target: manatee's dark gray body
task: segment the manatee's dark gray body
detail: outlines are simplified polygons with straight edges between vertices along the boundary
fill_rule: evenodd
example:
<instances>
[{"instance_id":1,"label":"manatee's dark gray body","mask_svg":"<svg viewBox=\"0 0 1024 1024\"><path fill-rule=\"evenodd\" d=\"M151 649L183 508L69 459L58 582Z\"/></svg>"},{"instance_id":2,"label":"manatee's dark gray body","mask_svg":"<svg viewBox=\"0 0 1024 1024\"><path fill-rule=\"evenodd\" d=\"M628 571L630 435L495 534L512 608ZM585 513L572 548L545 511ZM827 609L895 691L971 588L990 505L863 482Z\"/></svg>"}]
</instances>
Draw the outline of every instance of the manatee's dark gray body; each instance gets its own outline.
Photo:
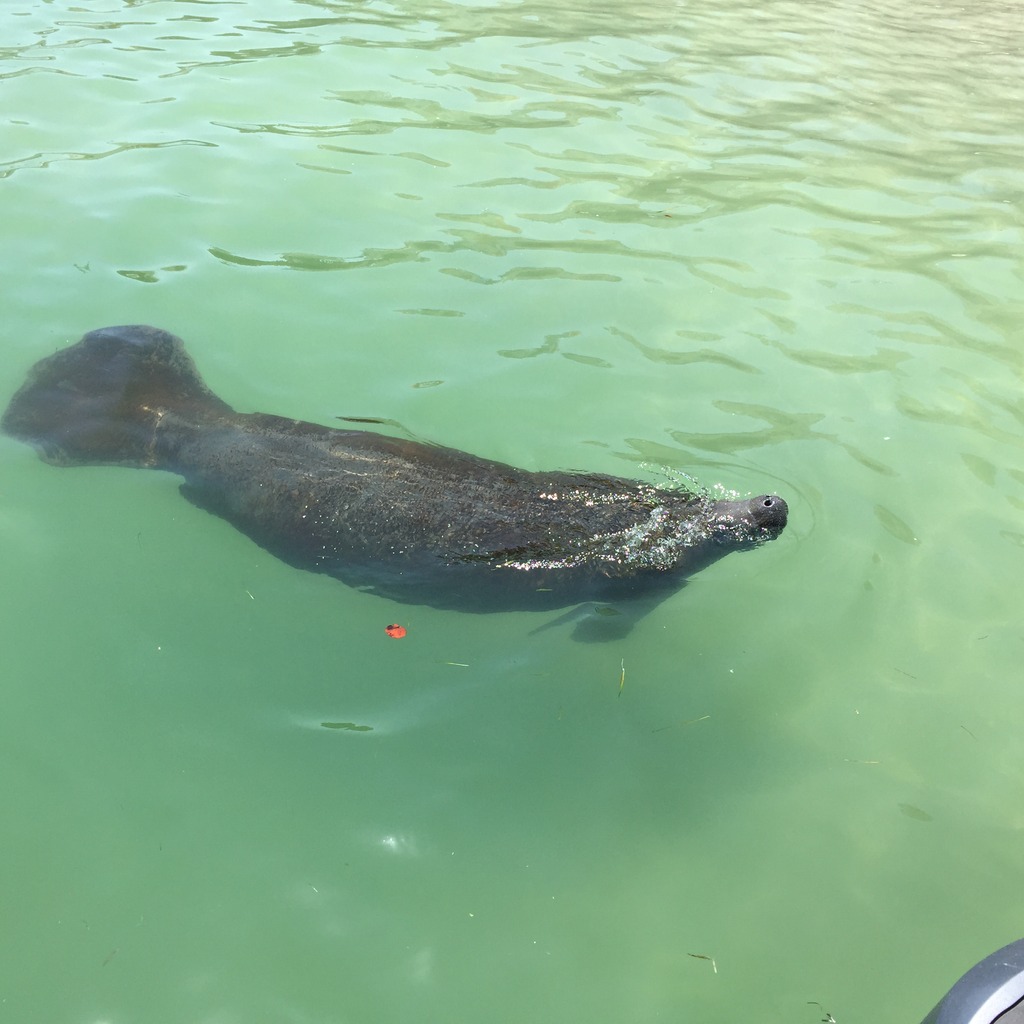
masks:
<instances>
[{"instance_id":1,"label":"manatee's dark gray body","mask_svg":"<svg viewBox=\"0 0 1024 1024\"><path fill-rule=\"evenodd\" d=\"M190 500L226 519L276 556L298 567L327 574L396 599L471 610L558 607L583 601L642 596L679 587L685 578L732 550L753 547L780 534L786 523L787 503L772 495L741 501L721 501L610 476L557 472L529 472L447 448L356 430L340 430L270 415L237 413L206 388L179 338L152 327L128 326L100 329L35 365L3 416L3 430L36 446L44 460L59 465L112 464L163 469L184 476L183 492Z\"/></svg>"}]
</instances>

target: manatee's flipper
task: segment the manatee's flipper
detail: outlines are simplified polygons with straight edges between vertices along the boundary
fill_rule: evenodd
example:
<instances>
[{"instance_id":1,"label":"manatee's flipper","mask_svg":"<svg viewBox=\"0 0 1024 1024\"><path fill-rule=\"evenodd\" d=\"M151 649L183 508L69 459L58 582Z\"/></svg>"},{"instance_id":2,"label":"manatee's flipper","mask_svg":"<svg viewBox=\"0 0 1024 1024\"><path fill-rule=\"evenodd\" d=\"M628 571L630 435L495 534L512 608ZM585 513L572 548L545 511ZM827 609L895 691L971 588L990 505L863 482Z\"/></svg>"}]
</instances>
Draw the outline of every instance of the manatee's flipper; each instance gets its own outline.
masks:
<instances>
[{"instance_id":1,"label":"manatee's flipper","mask_svg":"<svg viewBox=\"0 0 1024 1024\"><path fill-rule=\"evenodd\" d=\"M592 601L588 601L584 604L579 604L534 630L529 631L530 637L573 622L572 639L588 643L606 643L610 640L622 640L633 628L636 622L634 616L610 604L596 604Z\"/></svg>"},{"instance_id":2,"label":"manatee's flipper","mask_svg":"<svg viewBox=\"0 0 1024 1024\"><path fill-rule=\"evenodd\" d=\"M577 622L571 634L573 641L588 643L605 643L623 639L631 632L639 617L630 603L623 606L599 605L593 607L591 613L580 618Z\"/></svg>"},{"instance_id":3,"label":"manatee's flipper","mask_svg":"<svg viewBox=\"0 0 1024 1024\"><path fill-rule=\"evenodd\" d=\"M530 631L530 636L571 623L575 623L571 636L574 641L589 643L601 643L620 640L630 633L639 616L633 614L633 609L589 602L577 606Z\"/></svg>"},{"instance_id":4,"label":"manatee's flipper","mask_svg":"<svg viewBox=\"0 0 1024 1024\"><path fill-rule=\"evenodd\" d=\"M206 387L180 339L157 328L137 325L109 327L88 333L78 343L38 362L10 403L0 423L4 432L34 445L44 460L57 465L108 464L151 466L160 464L156 441L157 429L166 415L193 425L233 411Z\"/></svg>"}]
</instances>

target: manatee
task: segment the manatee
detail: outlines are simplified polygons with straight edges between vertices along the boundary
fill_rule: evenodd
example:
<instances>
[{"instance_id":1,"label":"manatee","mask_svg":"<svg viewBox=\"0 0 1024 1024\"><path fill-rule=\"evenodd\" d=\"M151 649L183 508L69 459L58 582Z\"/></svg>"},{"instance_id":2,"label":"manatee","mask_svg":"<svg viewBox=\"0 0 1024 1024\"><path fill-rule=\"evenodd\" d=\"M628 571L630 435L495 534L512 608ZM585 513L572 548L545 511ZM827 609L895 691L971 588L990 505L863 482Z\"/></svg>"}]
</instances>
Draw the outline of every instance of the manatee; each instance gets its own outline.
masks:
<instances>
[{"instance_id":1,"label":"manatee","mask_svg":"<svg viewBox=\"0 0 1024 1024\"><path fill-rule=\"evenodd\" d=\"M224 519L268 551L295 567L336 577L347 584L399 601L472 611L557 608L582 603L659 598L679 588L688 577L732 551L754 548L780 535L789 511L783 498L769 494L743 500L712 500L708 495L609 475L560 471L528 471L446 447L364 430L334 428L268 414L237 412L207 388L179 337L151 326L112 326L87 333L79 342L36 363L0 420L3 431L34 446L43 460L57 466L115 465L165 470L183 477L181 493L192 502Z\"/></svg>"}]
</instances>

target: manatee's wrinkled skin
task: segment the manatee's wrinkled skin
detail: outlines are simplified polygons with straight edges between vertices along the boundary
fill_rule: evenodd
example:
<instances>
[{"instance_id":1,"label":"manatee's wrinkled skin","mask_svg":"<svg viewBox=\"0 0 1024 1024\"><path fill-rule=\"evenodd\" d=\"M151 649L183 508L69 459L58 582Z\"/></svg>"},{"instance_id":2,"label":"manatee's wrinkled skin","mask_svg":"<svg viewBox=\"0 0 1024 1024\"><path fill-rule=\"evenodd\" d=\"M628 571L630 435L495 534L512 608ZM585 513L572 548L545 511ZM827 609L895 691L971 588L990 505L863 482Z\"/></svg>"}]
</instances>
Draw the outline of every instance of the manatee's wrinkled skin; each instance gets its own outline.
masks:
<instances>
[{"instance_id":1,"label":"manatee's wrinkled skin","mask_svg":"<svg viewBox=\"0 0 1024 1024\"><path fill-rule=\"evenodd\" d=\"M469 610L558 607L585 601L641 597L678 588L685 578L731 551L754 547L779 535L787 521L787 505L780 497L766 495L743 501L722 501L611 476L562 472L529 472L451 449L358 430L341 430L271 415L237 413L207 389L179 338L148 326L120 326L89 332L80 342L37 363L3 415L2 430L35 446L44 460L57 465L111 464L164 469L184 477L183 492L191 501L224 518L276 556L299 568L325 573L395 599Z\"/></svg>"}]
</instances>

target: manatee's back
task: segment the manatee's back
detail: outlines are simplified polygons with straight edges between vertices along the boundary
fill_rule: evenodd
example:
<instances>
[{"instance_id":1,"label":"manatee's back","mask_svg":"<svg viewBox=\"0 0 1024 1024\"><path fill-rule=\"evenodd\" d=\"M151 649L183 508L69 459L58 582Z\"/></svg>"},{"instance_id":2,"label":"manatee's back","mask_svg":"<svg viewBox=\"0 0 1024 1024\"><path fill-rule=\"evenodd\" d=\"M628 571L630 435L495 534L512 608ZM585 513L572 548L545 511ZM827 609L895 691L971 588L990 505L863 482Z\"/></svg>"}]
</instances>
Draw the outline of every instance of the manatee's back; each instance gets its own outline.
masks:
<instances>
[{"instance_id":1,"label":"manatee's back","mask_svg":"<svg viewBox=\"0 0 1024 1024\"><path fill-rule=\"evenodd\" d=\"M677 527L701 513L694 495L663 491L639 482L602 475L528 471L447 448L368 432L341 430L264 414L235 415L196 434L163 460L186 478L182 491L194 503L222 517L278 557L300 568L331 574L349 583L408 600L424 600L438 606L556 606L611 592L650 588L652 574L673 583L665 568L681 568L679 546L689 543ZM670 566L658 554L667 539L676 541Z\"/></svg>"},{"instance_id":2,"label":"manatee's back","mask_svg":"<svg viewBox=\"0 0 1024 1024\"><path fill-rule=\"evenodd\" d=\"M231 413L231 408L214 396L204 383L178 337L146 325L108 327L88 333L78 343L38 362L30 371L26 381L12 399L0 422L4 432L34 445L44 460L57 465L114 464L133 466L159 465L153 443L157 424L170 413L191 422Z\"/></svg>"}]
</instances>

